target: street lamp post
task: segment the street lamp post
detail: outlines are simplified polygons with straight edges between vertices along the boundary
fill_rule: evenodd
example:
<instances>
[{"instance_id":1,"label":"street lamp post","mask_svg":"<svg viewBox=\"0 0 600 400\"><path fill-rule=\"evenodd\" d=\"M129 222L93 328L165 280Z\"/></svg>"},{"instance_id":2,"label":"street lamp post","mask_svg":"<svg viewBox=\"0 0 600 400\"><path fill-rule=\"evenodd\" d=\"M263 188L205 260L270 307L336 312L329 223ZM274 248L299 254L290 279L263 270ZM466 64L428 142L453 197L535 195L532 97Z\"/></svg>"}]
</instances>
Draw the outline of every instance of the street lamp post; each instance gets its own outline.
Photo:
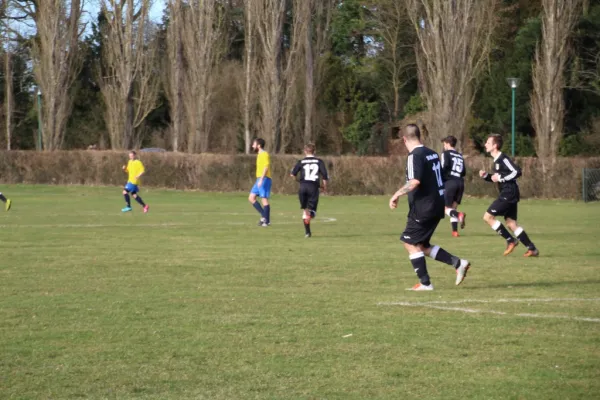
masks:
<instances>
[{"instance_id":1,"label":"street lamp post","mask_svg":"<svg viewBox=\"0 0 600 400\"><path fill-rule=\"evenodd\" d=\"M516 78L507 78L507 81L512 90L512 102L511 125L511 156L514 157L515 155L515 111L516 89L518 86L520 79Z\"/></svg>"},{"instance_id":2,"label":"street lamp post","mask_svg":"<svg viewBox=\"0 0 600 400\"><path fill-rule=\"evenodd\" d=\"M37 101L38 123L38 135L37 146L36 146L39 152L43 149L42 135L43 136L42 110L42 93L40 88L38 86L37 91Z\"/></svg>"}]
</instances>

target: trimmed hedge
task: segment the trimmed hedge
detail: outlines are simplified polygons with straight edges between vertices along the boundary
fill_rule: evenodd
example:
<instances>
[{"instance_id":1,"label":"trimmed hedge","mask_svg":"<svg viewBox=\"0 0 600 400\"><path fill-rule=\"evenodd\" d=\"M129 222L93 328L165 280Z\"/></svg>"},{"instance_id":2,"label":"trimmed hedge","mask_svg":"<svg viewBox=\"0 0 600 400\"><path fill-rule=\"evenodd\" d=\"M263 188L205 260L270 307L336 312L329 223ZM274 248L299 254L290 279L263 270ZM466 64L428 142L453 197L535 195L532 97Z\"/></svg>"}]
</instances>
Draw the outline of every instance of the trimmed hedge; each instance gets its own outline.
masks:
<instances>
[{"instance_id":1,"label":"trimmed hedge","mask_svg":"<svg viewBox=\"0 0 600 400\"><path fill-rule=\"evenodd\" d=\"M5 183L107 185L119 186L125 184L126 176L120 168L127 162L127 152L95 151L60 151L52 152L2 151L0 155L0 180ZM255 156L202 154L162 153L141 153L140 157L147 169L143 182L143 186L210 191L249 191L255 180ZM330 172L330 190L333 194L346 195L376 195L393 193L405 180L405 157L365 157L343 156L339 157L323 157ZM581 199L582 168L600 168L600 157L594 158L558 158L555 163L545 163L536 158L516 158L523 171L523 175L519 180L522 197ZM475 196L493 196L497 193L494 185L482 181L478 176L479 169L491 170L491 158L477 157L467 157L466 195ZM289 175L289 171L301 156L277 155L272 157L273 189L275 193L291 194L297 192L297 183Z\"/></svg>"}]
</instances>

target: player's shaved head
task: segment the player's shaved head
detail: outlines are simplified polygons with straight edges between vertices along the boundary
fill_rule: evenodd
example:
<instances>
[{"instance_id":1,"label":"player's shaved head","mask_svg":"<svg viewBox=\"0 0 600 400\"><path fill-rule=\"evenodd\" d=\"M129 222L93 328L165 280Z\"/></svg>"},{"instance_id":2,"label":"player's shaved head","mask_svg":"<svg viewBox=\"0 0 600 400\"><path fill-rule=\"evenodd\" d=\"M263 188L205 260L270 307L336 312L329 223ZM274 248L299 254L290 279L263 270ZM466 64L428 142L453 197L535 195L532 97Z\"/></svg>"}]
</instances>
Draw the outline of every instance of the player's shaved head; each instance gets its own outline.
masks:
<instances>
[{"instance_id":1,"label":"player's shaved head","mask_svg":"<svg viewBox=\"0 0 600 400\"><path fill-rule=\"evenodd\" d=\"M414 124L410 124L406 126L405 127L403 131L403 137L407 140L412 141L416 141L414 140L420 141L421 135L420 130L418 126Z\"/></svg>"}]
</instances>

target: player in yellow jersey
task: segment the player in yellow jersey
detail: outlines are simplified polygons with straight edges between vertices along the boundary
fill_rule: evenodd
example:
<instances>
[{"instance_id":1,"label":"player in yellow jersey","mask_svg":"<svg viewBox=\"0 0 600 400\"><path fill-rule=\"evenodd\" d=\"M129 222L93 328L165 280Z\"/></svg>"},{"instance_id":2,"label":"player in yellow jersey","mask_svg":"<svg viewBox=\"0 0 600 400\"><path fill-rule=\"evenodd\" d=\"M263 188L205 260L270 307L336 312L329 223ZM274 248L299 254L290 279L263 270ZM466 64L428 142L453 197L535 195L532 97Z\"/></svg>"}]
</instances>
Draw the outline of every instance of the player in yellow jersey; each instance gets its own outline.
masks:
<instances>
[{"instance_id":1,"label":"player in yellow jersey","mask_svg":"<svg viewBox=\"0 0 600 400\"><path fill-rule=\"evenodd\" d=\"M10 199L7 199L0 191L0 202L1 200L4 204L5 202L5 210L8 211L10 210L11 206L12 203Z\"/></svg>"},{"instance_id":2,"label":"player in yellow jersey","mask_svg":"<svg viewBox=\"0 0 600 400\"><path fill-rule=\"evenodd\" d=\"M252 149L258 153L256 165L256 181L250 192L249 199L250 202L256 210L260 213L261 217L258 225L264 227L270 226L270 207L269 200L271 188L271 166L269 153L264 150L265 142L263 138L255 138L252 144ZM262 206L257 200L257 197L261 197Z\"/></svg>"},{"instance_id":3,"label":"player in yellow jersey","mask_svg":"<svg viewBox=\"0 0 600 400\"><path fill-rule=\"evenodd\" d=\"M147 213L149 209L149 206L143 202L141 198L138 194L139 190L139 186L141 182L140 178L145 172L145 168L141 161L137 159L137 155L135 151L129 151L129 160L127 165L123 166L123 170L128 174L128 180L123 190L123 194L126 202L126 207L122 208L122 212L127 212L132 211L130 199L130 194L143 208L143 212Z\"/></svg>"}]
</instances>

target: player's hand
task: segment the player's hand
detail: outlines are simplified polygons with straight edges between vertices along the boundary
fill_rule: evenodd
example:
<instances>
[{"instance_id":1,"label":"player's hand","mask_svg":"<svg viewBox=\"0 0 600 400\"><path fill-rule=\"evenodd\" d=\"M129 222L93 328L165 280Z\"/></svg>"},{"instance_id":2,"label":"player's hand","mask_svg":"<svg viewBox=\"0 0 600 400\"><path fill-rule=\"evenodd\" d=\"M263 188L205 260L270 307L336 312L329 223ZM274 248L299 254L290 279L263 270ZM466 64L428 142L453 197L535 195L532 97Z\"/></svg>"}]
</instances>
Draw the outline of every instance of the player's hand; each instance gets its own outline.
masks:
<instances>
[{"instance_id":1,"label":"player's hand","mask_svg":"<svg viewBox=\"0 0 600 400\"><path fill-rule=\"evenodd\" d=\"M479 171L479 175L481 178L486 177L484 176L488 173L486 171L482 170Z\"/></svg>"},{"instance_id":2,"label":"player's hand","mask_svg":"<svg viewBox=\"0 0 600 400\"><path fill-rule=\"evenodd\" d=\"M125 166L124 164L122 167L123 170L126 170L127 168L126 164Z\"/></svg>"},{"instance_id":3,"label":"player's hand","mask_svg":"<svg viewBox=\"0 0 600 400\"><path fill-rule=\"evenodd\" d=\"M392 197L389 202L389 206L392 210L397 208L398 203L398 199L400 199L396 196L392 196Z\"/></svg>"},{"instance_id":4,"label":"player's hand","mask_svg":"<svg viewBox=\"0 0 600 400\"><path fill-rule=\"evenodd\" d=\"M261 187L263 183L263 179L261 179L263 178L259 179L257 186L260 188Z\"/></svg>"},{"instance_id":5,"label":"player's hand","mask_svg":"<svg viewBox=\"0 0 600 400\"><path fill-rule=\"evenodd\" d=\"M491 180L494 182L499 182L501 178L499 174L495 173L497 174L492 175Z\"/></svg>"}]
</instances>

